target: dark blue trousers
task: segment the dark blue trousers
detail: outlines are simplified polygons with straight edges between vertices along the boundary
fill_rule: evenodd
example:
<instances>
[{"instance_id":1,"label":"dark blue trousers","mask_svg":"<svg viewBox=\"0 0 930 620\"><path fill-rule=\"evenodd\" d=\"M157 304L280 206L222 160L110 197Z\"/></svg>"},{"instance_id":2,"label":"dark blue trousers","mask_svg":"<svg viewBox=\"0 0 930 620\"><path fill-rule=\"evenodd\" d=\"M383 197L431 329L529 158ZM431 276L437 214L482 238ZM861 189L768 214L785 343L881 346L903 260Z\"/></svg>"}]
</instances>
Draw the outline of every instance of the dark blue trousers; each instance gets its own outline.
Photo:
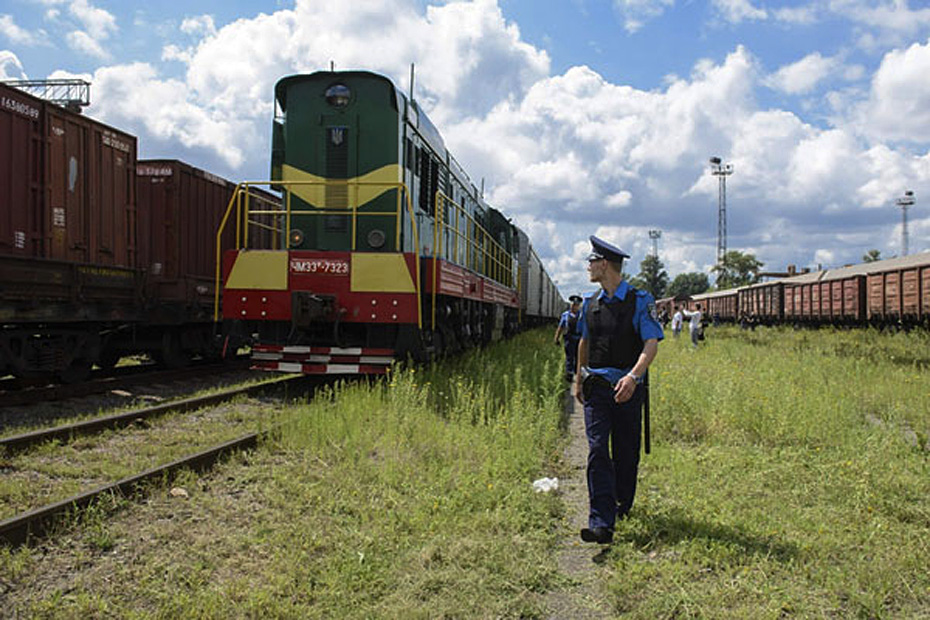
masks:
<instances>
[{"instance_id":1,"label":"dark blue trousers","mask_svg":"<svg viewBox=\"0 0 930 620\"><path fill-rule=\"evenodd\" d=\"M575 374L577 366L577 352L579 339L569 338L564 338L564 346L566 361L566 374Z\"/></svg>"},{"instance_id":2,"label":"dark blue trousers","mask_svg":"<svg viewBox=\"0 0 930 620\"><path fill-rule=\"evenodd\" d=\"M589 528L604 527L612 529L618 516L623 516L632 508L636 487L641 439L641 410L644 393L642 386L638 386L630 400L620 405L615 402L612 388L605 385L594 385L584 401L585 424L589 448L587 467L587 481L589 496Z\"/></svg>"}]
</instances>

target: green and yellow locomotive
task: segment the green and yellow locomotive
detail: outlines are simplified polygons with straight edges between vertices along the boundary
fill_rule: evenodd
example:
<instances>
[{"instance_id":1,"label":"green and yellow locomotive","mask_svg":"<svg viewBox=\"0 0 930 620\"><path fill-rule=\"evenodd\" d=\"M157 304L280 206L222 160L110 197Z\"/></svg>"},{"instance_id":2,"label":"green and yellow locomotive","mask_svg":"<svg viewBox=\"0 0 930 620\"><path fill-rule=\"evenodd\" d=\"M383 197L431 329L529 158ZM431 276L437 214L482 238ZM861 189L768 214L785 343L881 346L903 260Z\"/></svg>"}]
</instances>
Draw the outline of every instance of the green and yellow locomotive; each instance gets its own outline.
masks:
<instances>
[{"instance_id":1,"label":"green and yellow locomotive","mask_svg":"<svg viewBox=\"0 0 930 620\"><path fill-rule=\"evenodd\" d=\"M276 84L270 183L243 183L226 220L249 223L236 232L236 245L222 254L222 315L230 337L244 336L252 340L255 365L265 369L310 373L382 373L395 358L419 360L501 338L531 321L556 318L564 303L523 234L498 211L486 204L424 113L385 77L367 72L323 72L285 77ZM282 193L282 210L264 211L249 203L248 188L267 184ZM258 238L277 240L267 248L253 242Z\"/></svg>"}]
</instances>

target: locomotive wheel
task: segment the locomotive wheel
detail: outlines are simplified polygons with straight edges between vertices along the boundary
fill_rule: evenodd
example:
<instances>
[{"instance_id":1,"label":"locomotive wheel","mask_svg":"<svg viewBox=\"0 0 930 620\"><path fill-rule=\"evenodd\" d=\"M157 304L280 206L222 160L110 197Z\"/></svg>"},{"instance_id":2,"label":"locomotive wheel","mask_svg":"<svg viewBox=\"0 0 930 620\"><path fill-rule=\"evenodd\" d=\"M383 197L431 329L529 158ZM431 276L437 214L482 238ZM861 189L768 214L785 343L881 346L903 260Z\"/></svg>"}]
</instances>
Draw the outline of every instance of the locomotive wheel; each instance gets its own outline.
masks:
<instances>
[{"instance_id":1,"label":"locomotive wheel","mask_svg":"<svg viewBox=\"0 0 930 620\"><path fill-rule=\"evenodd\" d=\"M182 368L188 366L191 361L191 357L189 353L183 349L178 333L167 332L163 336L161 349L157 355L158 361L169 368Z\"/></svg>"},{"instance_id":2,"label":"locomotive wheel","mask_svg":"<svg viewBox=\"0 0 930 620\"><path fill-rule=\"evenodd\" d=\"M69 366L58 372L58 377L61 382L65 384L70 384L82 382L90 376L92 364L87 358L74 359Z\"/></svg>"},{"instance_id":3,"label":"locomotive wheel","mask_svg":"<svg viewBox=\"0 0 930 620\"><path fill-rule=\"evenodd\" d=\"M117 351L110 349L104 349L101 353L96 363L101 369L110 370L114 368L122 357Z\"/></svg>"}]
</instances>

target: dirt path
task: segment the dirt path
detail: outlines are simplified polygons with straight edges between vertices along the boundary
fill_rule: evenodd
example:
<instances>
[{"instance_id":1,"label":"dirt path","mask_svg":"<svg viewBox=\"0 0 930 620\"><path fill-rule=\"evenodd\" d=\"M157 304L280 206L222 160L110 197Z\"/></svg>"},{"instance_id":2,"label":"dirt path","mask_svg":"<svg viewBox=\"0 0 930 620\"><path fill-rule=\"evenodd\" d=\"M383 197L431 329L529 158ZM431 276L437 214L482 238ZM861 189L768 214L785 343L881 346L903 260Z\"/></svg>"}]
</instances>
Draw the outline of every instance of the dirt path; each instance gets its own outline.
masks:
<instances>
[{"instance_id":1,"label":"dirt path","mask_svg":"<svg viewBox=\"0 0 930 620\"><path fill-rule=\"evenodd\" d=\"M611 618L610 607L604 592L609 570L604 562L607 548L580 542L579 530L587 525L588 503L585 473L587 454L587 441L585 436L583 408L570 394L566 394L565 413L571 440L563 455L567 468L559 482L559 489L566 506L566 514L561 525L562 534L558 557L559 569L566 582L561 589L550 592L547 596L548 618L560 620L567 619L590 619Z\"/></svg>"}]
</instances>

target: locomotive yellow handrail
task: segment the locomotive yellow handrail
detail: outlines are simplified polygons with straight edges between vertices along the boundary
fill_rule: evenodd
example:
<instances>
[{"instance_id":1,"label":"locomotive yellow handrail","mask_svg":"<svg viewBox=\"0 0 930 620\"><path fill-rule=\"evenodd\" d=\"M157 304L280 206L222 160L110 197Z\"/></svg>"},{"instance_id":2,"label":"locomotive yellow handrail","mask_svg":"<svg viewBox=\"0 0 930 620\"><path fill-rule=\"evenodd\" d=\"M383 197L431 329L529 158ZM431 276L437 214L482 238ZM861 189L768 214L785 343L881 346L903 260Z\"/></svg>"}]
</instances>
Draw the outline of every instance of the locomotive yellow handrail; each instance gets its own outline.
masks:
<instances>
[{"instance_id":1,"label":"locomotive yellow handrail","mask_svg":"<svg viewBox=\"0 0 930 620\"><path fill-rule=\"evenodd\" d=\"M330 181L247 181L238 184L228 204L216 234L216 252L214 322L220 321L220 298L222 262L222 237L234 207L236 216L235 247L230 249L238 250L248 247L250 226L281 233L282 226L264 224L252 219L257 216L270 216L274 218L284 218L284 248L288 247L291 234L291 222L294 215L316 216L329 215L347 215L348 210L351 218L351 236L350 251L356 251L357 221L358 216L370 216L393 217L395 221L395 248L400 251L402 220L402 195L410 217L415 252L415 289L417 297L417 325L422 329L422 319L418 228L416 224L410 193L404 183ZM333 208L292 209L292 186L322 186L344 186L356 193L350 207ZM397 203L392 211L369 211L359 212L358 197L359 186L376 186L386 190L397 189ZM250 202L261 197L252 195L249 189L255 186L267 186L284 189L283 209L250 209ZM272 245L277 246L277 238Z\"/></svg>"},{"instance_id":2,"label":"locomotive yellow handrail","mask_svg":"<svg viewBox=\"0 0 930 620\"><path fill-rule=\"evenodd\" d=\"M441 191L435 193L435 225L433 231L433 257L431 311L431 328L435 330L436 318L437 277L438 259L443 256L444 244L444 233L448 232L452 239L451 260L493 280L506 286L513 286L515 276L513 256L491 236L489 232L461 205L457 203ZM445 206L450 206L454 217L454 224L446 223ZM462 221L472 234L463 233L461 229ZM459 245L460 238L462 242L462 256L460 260Z\"/></svg>"}]
</instances>

